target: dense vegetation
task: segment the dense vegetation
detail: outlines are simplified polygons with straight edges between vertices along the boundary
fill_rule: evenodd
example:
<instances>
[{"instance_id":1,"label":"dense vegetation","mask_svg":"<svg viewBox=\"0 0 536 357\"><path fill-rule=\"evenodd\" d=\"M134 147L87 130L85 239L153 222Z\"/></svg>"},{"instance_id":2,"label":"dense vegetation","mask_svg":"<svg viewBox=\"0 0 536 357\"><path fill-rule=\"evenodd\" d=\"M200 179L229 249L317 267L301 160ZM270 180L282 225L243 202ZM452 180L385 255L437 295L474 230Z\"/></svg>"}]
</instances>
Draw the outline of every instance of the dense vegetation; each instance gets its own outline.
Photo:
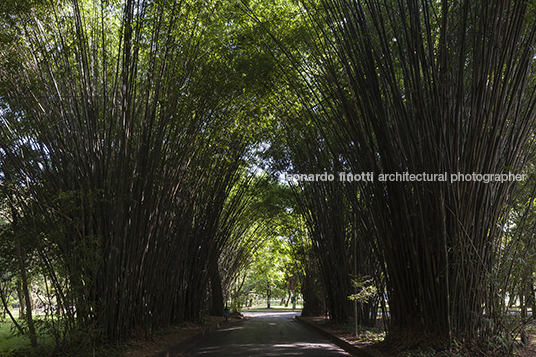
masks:
<instances>
[{"instance_id":1,"label":"dense vegetation","mask_svg":"<svg viewBox=\"0 0 536 357\"><path fill-rule=\"evenodd\" d=\"M24 323L16 327L35 345L46 337L58 349L70 350L107 342L122 343L141 330L149 334L169 325L198 320L207 314L221 315L227 301L234 309L245 305L250 294L289 301L298 292L304 297L304 314L328 314L334 322L376 326L379 310L391 345L463 349L509 354L520 335L527 342L525 328L536 306L534 231L534 166L536 5L529 0L414 0L222 1L76 0L64 1L28 0L0 5L0 296L5 313L16 296ZM511 175L505 182L452 179L458 174ZM433 179L380 179L380 175L430 174ZM31 309L44 304L45 318L34 319ZM520 314L510 314L517 300Z\"/></svg>"}]
</instances>

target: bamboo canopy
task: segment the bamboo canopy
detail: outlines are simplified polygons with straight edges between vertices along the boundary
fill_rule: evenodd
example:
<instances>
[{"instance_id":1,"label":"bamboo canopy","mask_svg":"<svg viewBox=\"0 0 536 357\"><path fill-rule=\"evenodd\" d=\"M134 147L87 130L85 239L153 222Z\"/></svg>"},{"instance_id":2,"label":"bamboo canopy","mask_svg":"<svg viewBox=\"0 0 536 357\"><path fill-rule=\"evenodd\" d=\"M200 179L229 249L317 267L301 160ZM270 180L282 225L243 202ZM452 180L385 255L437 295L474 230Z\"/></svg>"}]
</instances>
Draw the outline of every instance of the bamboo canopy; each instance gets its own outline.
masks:
<instances>
[{"instance_id":1,"label":"bamboo canopy","mask_svg":"<svg viewBox=\"0 0 536 357\"><path fill-rule=\"evenodd\" d=\"M245 249L231 229L240 217L245 192L249 184L244 168L247 147L251 139L245 125L239 125L241 109L234 101L226 75L216 78L213 73L220 60L205 53L212 44L205 40L214 8L186 2L153 2L128 0L122 5L73 1L70 5L40 9L41 13L26 13L13 28L14 44L2 54L0 102L4 104L1 114L1 169L8 182L3 187L13 196L19 211L33 225L38 254L46 268L58 301L67 317L60 331L74 331L75 326L83 327L91 338L101 337L108 341L124 341L137 329L151 333L162 327L188 320L199 321L211 299L216 314L223 309L223 290L219 268L223 248L232 237L236 249Z\"/></svg>"},{"instance_id":2,"label":"bamboo canopy","mask_svg":"<svg viewBox=\"0 0 536 357\"><path fill-rule=\"evenodd\" d=\"M359 192L346 196L358 218L360 236L372 245L384 278L392 323L389 338L393 341L425 341L436 346L446 346L453 341L485 341L502 329L493 271L501 233L499 223L508 211L516 181L487 183L472 178L472 174L520 174L530 158L536 101L533 64L536 29L528 13L530 1L459 1L323 0L318 2L305 2L305 13L309 21L310 62L293 57L301 80L294 80L307 116L318 127L318 132L304 132L304 141L322 147L327 158L319 161L317 152L306 149L294 165L309 163L307 173L347 171L354 174L371 173L374 179L355 182ZM329 217L326 205L339 194L325 191L309 194L320 201L309 203L317 213L311 226L319 227L323 216ZM334 226L346 226L329 218L331 231L318 239L319 243L340 242ZM402 180L403 174L444 174L447 180ZM331 183L315 182L318 191L326 189ZM470 175L471 179L452 179L457 173ZM351 209L341 209L337 216L350 215ZM392 174L393 179L380 180L381 174Z\"/></svg>"}]
</instances>

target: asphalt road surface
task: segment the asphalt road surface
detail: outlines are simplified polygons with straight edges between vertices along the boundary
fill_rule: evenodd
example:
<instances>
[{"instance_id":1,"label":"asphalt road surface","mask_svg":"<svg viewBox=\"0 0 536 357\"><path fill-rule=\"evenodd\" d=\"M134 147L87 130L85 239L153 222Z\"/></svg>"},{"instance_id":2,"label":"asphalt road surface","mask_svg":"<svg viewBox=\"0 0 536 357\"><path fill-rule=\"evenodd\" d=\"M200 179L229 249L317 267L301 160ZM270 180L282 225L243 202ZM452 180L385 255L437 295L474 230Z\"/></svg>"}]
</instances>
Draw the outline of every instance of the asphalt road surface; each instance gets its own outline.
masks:
<instances>
[{"instance_id":1,"label":"asphalt road surface","mask_svg":"<svg viewBox=\"0 0 536 357\"><path fill-rule=\"evenodd\" d=\"M239 322L228 325L214 332L182 356L229 356L233 357L246 356L351 356L331 343L326 339L294 320L294 316L299 315L299 312L275 312L242 312L247 318Z\"/></svg>"}]
</instances>

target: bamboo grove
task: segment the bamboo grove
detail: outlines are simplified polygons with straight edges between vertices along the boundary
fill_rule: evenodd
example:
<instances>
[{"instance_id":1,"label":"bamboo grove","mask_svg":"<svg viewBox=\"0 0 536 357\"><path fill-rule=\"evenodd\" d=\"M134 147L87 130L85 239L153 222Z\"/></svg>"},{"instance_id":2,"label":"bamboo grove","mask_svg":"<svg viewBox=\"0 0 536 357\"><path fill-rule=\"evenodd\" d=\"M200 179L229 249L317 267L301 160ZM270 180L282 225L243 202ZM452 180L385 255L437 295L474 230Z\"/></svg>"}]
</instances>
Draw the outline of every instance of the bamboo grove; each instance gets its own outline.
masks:
<instances>
[{"instance_id":1,"label":"bamboo grove","mask_svg":"<svg viewBox=\"0 0 536 357\"><path fill-rule=\"evenodd\" d=\"M213 41L219 29L208 26L217 7L189 2L74 2L48 3L9 17L11 41L3 44L0 100L2 104L1 161L3 196L8 201L11 232L17 241L24 241L27 248L19 254L21 261L39 259L50 288L65 316L56 330L58 342L70 340L69 332L82 328L90 338L101 335L107 341L124 341L136 328L148 332L186 320L199 321L211 300L213 314L222 314L224 304L222 281L229 280L240 265L240 259L220 272L219 266L227 261L222 252L225 246L228 257L249 250L252 244L236 233L234 227L245 210L250 182L244 164L253 129L248 129L246 111L234 96L242 90L237 81L229 80L222 58L221 44Z\"/></svg>"},{"instance_id":2,"label":"bamboo grove","mask_svg":"<svg viewBox=\"0 0 536 357\"><path fill-rule=\"evenodd\" d=\"M534 5L527 1L452 1L327 0L304 3L309 31L310 61L304 62L292 55L299 80L292 80L300 95L301 127L317 129L300 131L300 125L289 125L289 130L299 143L289 151L295 162L290 169L297 173L335 173L333 182L299 182L299 191L308 212L311 237L320 250L320 263L332 318L339 319L352 315L345 295L333 296L342 290L350 293L349 273L375 276L376 285L388 295L390 323L388 339L396 346L429 345L442 348L465 342L486 344L498 335L511 342L512 337L505 327L505 296L498 293L507 287L498 283L504 275L504 226L515 196L515 182L487 183L476 181L379 181L381 173L522 173L531 158L536 99L533 62L535 46ZM371 173L376 179L349 183L339 181L338 172ZM368 250L374 254L375 264L365 264L357 253Z\"/></svg>"},{"instance_id":3,"label":"bamboo grove","mask_svg":"<svg viewBox=\"0 0 536 357\"><path fill-rule=\"evenodd\" d=\"M281 173L334 174L335 180L299 181L293 185L296 206L307 229L293 252L303 267L301 284L306 313L327 313L334 322L374 326L379 315L388 331L387 340L405 347L422 344L441 349L458 344L481 344L500 336L509 348L522 328L509 325L507 311L519 295L524 320L536 307L533 246L534 220L533 134L536 115L535 70L536 6L529 0L332 0L278 1L268 4L258 1L104 1L72 0L68 1L25 1L3 7L0 43L0 214L6 221L0 234L23 284L30 269L44 275L48 292L59 304L63 316L51 318L57 344L76 340L71 334L87 331L86 344L97 339L122 343L138 331L149 333L176 323L200 320L206 313L221 315L232 284L262 242L257 232L268 229L286 209L263 201L275 184L263 182L252 170L261 155L275 177ZM526 182L487 183L478 181L379 181L379 174L418 174L527 173ZM371 173L373 180L345 181L337 173ZM29 313L25 322L34 345L38 334ZM350 299L370 288L370 297ZM28 286L21 286L21 295L28 297Z\"/></svg>"}]
</instances>

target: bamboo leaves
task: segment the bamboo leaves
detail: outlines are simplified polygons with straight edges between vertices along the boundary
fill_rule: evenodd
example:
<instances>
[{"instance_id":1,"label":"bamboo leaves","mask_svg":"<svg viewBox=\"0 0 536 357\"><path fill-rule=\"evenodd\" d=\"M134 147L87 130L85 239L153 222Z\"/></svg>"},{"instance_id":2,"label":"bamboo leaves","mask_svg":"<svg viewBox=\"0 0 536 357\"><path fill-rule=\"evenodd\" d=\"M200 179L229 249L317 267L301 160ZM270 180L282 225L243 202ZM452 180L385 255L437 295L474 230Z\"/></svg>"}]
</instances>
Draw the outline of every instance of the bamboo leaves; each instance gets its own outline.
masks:
<instances>
[{"instance_id":1,"label":"bamboo leaves","mask_svg":"<svg viewBox=\"0 0 536 357\"><path fill-rule=\"evenodd\" d=\"M314 171L350 169L354 173L373 172L376 177L382 173L504 173L504 168L519 173L528 160L535 116L534 77L533 64L535 32L526 15L528 1L457 1L451 2L370 0L362 1L328 1L306 2L310 30L311 56L314 65L296 63L297 68L308 80L309 92L300 93L319 132L304 132L305 143L319 143L318 134L323 138L326 151L321 156L314 150L296 148L295 168ZM500 322L484 322L483 315L491 312L495 297L488 289L493 280L494 253L493 249L500 237L497 222L507 212L514 183L485 183L476 181L438 182L408 181L404 182L377 181L366 184L356 182L357 194L345 195L351 207L359 213L360 232L371 245L385 279L393 325L390 337L395 342L399 333L401 343L408 338L404 331L414 331L416 340L421 331L436 336L427 340L438 345L448 344L451 337L485 340L499 328ZM309 225L315 230L332 208L327 208L334 193L321 190L336 183L318 182L303 186L303 191L318 190L309 197L318 197L305 206L312 212L318 211ZM317 237L319 244L331 244L339 234L332 233ZM328 227L346 226L331 218ZM349 209L342 209L338 216L348 215ZM343 264L339 271L349 271Z\"/></svg>"},{"instance_id":2,"label":"bamboo leaves","mask_svg":"<svg viewBox=\"0 0 536 357\"><path fill-rule=\"evenodd\" d=\"M58 261L47 273L58 286L57 296L70 319L76 317L79 328L93 327L111 341L123 341L136 327L148 331L187 319L198 320L204 310L210 272L218 271L221 252L231 237L248 181L240 179L245 161L245 151L251 140L251 130L241 125L242 109L232 105L232 98L223 94L230 81L225 68L221 73L214 72L221 47L215 34L207 37L209 21L215 10L211 5L201 6L192 2L153 2L128 0L122 3L73 1L69 4L58 4L48 12L20 13L15 27L24 46L18 49L20 65L0 67L2 114L2 170L14 168L14 187L26 182L29 193L19 201L34 200L37 210L22 209L26 216L42 222L41 259ZM3 63L11 60L0 54ZM75 328L70 320L67 330Z\"/></svg>"}]
</instances>

